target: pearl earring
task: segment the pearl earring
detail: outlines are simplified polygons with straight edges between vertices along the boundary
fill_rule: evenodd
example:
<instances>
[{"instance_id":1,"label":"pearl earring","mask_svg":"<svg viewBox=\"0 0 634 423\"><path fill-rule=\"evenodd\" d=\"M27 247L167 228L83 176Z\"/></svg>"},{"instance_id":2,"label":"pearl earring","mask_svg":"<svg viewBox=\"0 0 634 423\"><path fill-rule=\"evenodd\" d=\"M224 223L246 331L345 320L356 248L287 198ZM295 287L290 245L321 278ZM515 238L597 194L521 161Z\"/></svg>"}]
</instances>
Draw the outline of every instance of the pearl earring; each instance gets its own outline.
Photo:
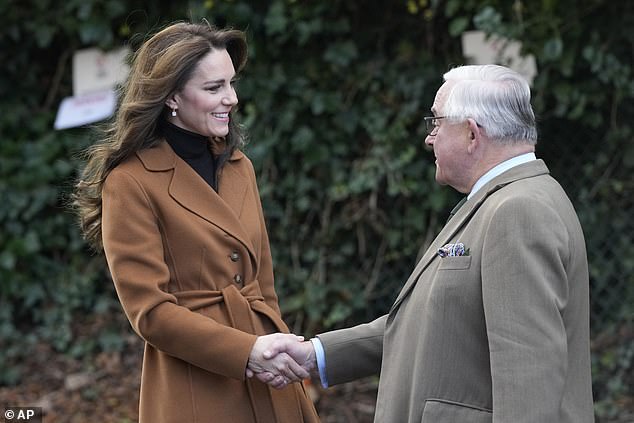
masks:
<instances>
[{"instance_id":1,"label":"pearl earring","mask_svg":"<svg viewBox=\"0 0 634 423\"><path fill-rule=\"evenodd\" d=\"M171 115L172 117L176 117L177 115L176 109L172 109Z\"/></svg>"}]
</instances>

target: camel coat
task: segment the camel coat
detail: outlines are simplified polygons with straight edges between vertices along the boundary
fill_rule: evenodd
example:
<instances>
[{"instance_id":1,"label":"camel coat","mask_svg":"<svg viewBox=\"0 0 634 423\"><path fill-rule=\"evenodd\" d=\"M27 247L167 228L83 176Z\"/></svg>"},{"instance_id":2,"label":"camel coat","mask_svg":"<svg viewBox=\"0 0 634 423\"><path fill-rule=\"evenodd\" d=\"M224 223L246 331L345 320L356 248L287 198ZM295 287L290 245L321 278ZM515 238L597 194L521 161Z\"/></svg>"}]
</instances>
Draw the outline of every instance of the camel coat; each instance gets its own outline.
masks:
<instances>
[{"instance_id":1,"label":"camel coat","mask_svg":"<svg viewBox=\"0 0 634 423\"><path fill-rule=\"evenodd\" d=\"M244 380L248 357L258 335L289 331L281 318L274 286L271 254L252 163L240 152L235 152L222 171L217 193L185 162L177 156L165 141L156 147L143 150L114 169L107 178L103 187L102 225L103 243L107 261L121 304L133 328L145 341L140 400L140 423L281 422L319 422L316 412L302 384L294 384L282 390L272 389L254 379Z\"/></svg>"},{"instance_id":2,"label":"camel coat","mask_svg":"<svg viewBox=\"0 0 634 423\"><path fill-rule=\"evenodd\" d=\"M538 160L517 166L493 179L464 204L445 226L418 263L387 315L369 324L318 335L324 347L328 383L337 384L380 371L375 423L590 423L594 421L591 386L589 332L589 280L584 237L574 209L563 190L550 175L544 161ZM469 253L461 256L438 256L437 251L446 244L462 242Z\"/></svg>"}]
</instances>

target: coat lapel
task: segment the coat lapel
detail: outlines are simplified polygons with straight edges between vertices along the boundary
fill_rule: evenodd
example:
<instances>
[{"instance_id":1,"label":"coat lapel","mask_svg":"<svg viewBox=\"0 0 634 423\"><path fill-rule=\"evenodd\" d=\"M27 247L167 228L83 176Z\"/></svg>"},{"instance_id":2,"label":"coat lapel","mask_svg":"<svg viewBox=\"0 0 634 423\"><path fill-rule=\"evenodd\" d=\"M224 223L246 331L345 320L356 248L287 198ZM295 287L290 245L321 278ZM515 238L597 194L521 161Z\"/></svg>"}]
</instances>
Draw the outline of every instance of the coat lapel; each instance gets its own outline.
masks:
<instances>
[{"instance_id":1,"label":"coat lapel","mask_svg":"<svg viewBox=\"0 0 634 423\"><path fill-rule=\"evenodd\" d=\"M225 166L222 172L223 172L219 180L218 195L219 195L239 219L241 216L247 192L250 181L236 169L232 166ZM242 153L238 154L242 157Z\"/></svg>"},{"instance_id":2,"label":"coat lapel","mask_svg":"<svg viewBox=\"0 0 634 423\"><path fill-rule=\"evenodd\" d=\"M488 196L505 186L518 180L550 173L543 160L537 160L532 162L526 163L515 167L500 175L492 180L484 186L469 200L465 202L446 224L419 261L391 308L390 315L395 311L404 299L411 291L423 272L437 255L438 249L444 245L450 242L457 232L461 230L463 226L469 222L471 218L484 202Z\"/></svg>"},{"instance_id":3,"label":"coat lapel","mask_svg":"<svg viewBox=\"0 0 634 423\"><path fill-rule=\"evenodd\" d=\"M157 147L143 150L137 153L146 168L150 171L161 171L174 170L168 190L170 196L184 208L222 229L240 241L255 256L253 246L242 225L240 219L249 184L249 180L230 165L225 166L220 181L218 193L211 189L203 179L185 162L176 155L167 142L161 142ZM244 155L240 152L235 152L230 161L240 160Z\"/></svg>"}]
</instances>

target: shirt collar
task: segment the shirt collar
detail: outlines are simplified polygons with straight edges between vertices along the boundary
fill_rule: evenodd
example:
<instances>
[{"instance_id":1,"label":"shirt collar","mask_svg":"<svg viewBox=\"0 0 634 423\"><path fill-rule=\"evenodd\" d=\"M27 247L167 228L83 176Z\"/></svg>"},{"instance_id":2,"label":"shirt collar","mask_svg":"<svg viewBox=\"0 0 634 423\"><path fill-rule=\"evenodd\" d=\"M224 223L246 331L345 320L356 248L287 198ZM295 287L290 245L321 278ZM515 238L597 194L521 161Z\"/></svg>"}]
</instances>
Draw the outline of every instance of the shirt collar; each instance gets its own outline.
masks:
<instances>
[{"instance_id":1,"label":"shirt collar","mask_svg":"<svg viewBox=\"0 0 634 423\"><path fill-rule=\"evenodd\" d=\"M536 156L532 151L509 159L495 166L477 180L467 198L469 199L490 180L512 168L521 164L536 160Z\"/></svg>"}]
</instances>

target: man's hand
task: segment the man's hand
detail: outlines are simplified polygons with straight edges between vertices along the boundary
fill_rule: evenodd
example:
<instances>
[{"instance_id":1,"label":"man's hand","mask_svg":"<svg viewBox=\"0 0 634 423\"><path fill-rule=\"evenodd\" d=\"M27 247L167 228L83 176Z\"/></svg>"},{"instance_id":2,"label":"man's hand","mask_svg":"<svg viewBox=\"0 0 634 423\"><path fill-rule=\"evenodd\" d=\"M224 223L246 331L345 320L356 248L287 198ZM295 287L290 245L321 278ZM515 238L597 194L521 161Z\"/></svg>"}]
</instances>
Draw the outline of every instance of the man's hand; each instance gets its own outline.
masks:
<instances>
[{"instance_id":1,"label":"man's hand","mask_svg":"<svg viewBox=\"0 0 634 423\"><path fill-rule=\"evenodd\" d=\"M290 356L296 363L302 367L305 372L311 372L316 377L318 377L318 372L315 354L312 342L308 341L302 342L287 337L283 338L278 337L268 344L268 348L263 353L263 359L275 359L280 356ZM264 383L267 383L277 389L283 388L289 382L300 380L288 378L288 381L272 372L268 371L261 372L253 372L257 379ZM254 374L249 374L247 369L247 376L251 378Z\"/></svg>"},{"instance_id":2,"label":"man's hand","mask_svg":"<svg viewBox=\"0 0 634 423\"><path fill-rule=\"evenodd\" d=\"M258 337L249 356L246 372L247 377L257 376L260 381L267 383L278 389L285 387L288 383L293 382L300 381L310 376L309 371L305 369L299 364L288 354L283 351L286 347L301 343L304 338L290 334L277 333Z\"/></svg>"}]
</instances>

